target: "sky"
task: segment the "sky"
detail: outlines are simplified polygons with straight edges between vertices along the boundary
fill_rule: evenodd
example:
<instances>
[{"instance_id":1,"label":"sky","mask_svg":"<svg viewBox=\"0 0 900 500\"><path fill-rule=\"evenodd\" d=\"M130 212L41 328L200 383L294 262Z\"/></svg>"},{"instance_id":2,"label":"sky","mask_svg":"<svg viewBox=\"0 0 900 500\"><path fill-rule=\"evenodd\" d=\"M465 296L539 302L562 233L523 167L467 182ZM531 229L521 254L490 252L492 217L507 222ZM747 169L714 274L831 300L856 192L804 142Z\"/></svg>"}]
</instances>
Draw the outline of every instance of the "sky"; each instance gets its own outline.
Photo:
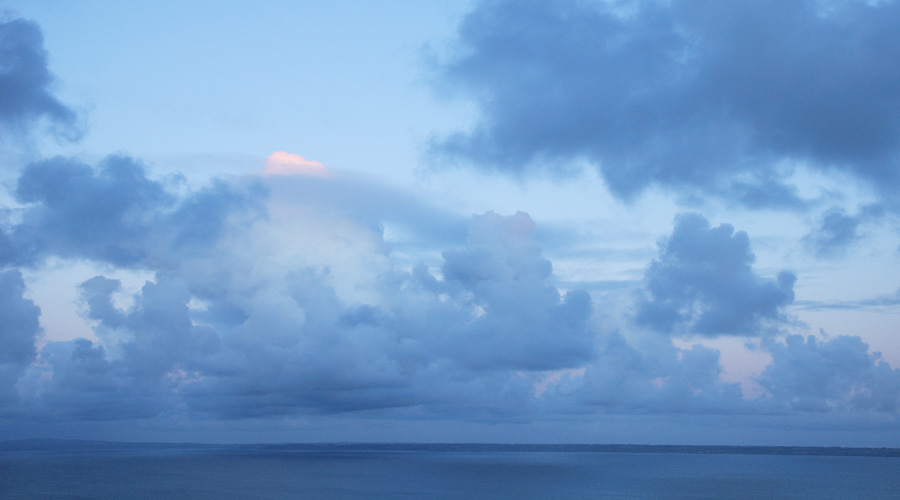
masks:
<instances>
[{"instance_id":1,"label":"sky","mask_svg":"<svg viewBox=\"0 0 900 500\"><path fill-rule=\"evenodd\" d=\"M73 2L0 1L0 439L49 438L190 442L308 442L331 441L807 445L900 447L900 31L900 3L889 1L511 1Z\"/></svg>"}]
</instances>

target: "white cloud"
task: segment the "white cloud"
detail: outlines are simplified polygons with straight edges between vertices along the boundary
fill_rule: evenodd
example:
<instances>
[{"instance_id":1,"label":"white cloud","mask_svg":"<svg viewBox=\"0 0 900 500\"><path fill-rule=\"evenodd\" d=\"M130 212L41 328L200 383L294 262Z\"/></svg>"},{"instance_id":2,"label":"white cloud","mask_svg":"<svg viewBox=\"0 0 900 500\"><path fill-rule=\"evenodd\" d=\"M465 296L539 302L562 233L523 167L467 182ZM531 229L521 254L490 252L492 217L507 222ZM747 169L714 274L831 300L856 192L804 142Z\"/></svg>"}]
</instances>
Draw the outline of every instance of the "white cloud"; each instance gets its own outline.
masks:
<instances>
[{"instance_id":1,"label":"white cloud","mask_svg":"<svg viewBox=\"0 0 900 500\"><path fill-rule=\"evenodd\" d=\"M327 178L333 175L331 171L320 162L306 159L300 155L288 153L284 151L277 151L268 156L262 174L266 176L303 176Z\"/></svg>"}]
</instances>

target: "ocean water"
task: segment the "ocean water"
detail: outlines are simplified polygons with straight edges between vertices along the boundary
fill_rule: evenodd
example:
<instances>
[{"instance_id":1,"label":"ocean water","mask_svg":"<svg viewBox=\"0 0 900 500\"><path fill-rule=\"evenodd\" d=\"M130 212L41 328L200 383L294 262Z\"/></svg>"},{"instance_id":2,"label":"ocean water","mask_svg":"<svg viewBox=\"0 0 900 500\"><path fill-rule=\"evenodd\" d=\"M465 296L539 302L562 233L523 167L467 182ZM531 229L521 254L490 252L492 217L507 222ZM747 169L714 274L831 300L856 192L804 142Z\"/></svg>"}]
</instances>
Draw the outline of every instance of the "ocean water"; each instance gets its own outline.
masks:
<instances>
[{"instance_id":1,"label":"ocean water","mask_svg":"<svg viewBox=\"0 0 900 500\"><path fill-rule=\"evenodd\" d=\"M422 451L193 449L152 449L52 451L0 451L0 499L323 499L553 499L894 499L900 498L900 457L890 457L651 453Z\"/></svg>"}]
</instances>

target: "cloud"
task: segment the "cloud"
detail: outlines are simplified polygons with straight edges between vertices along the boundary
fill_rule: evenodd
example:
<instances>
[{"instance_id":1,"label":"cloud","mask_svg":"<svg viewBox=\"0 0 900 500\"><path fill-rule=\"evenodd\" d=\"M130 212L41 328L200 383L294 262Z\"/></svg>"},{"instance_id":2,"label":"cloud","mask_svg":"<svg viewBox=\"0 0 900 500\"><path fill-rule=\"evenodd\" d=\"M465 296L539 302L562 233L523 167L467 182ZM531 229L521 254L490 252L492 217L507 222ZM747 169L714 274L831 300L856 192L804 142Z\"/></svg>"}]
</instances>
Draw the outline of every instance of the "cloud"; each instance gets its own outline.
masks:
<instances>
[{"instance_id":1,"label":"cloud","mask_svg":"<svg viewBox=\"0 0 900 500\"><path fill-rule=\"evenodd\" d=\"M26 398L22 406L17 409L23 417L44 421L100 421L125 420L157 416L163 410L161 393L146 383L138 384L124 374L125 367L121 362L111 361L104 346L86 339L81 338L70 341L50 342L43 347L40 354L41 364L33 367L30 379L23 387Z\"/></svg>"},{"instance_id":2,"label":"cloud","mask_svg":"<svg viewBox=\"0 0 900 500\"><path fill-rule=\"evenodd\" d=\"M900 288L896 291L889 294L884 294L866 299L850 301L833 301L829 302L817 301L798 301L797 305L806 310L836 310L859 309L886 308L891 308L900 305Z\"/></svg>"},{"instance_id":3,"label":"cloud","mask_svg":"<svg viewBox=\"0 0 900 500\"><path fill-rule=\"evenodd\" d=\"M529 283L539 283L549 277L552 271L551 263L540 255L540 248L534 240L535 226L529 215L523 212L519 212L513 216L505 217L491 212L472 219L465 249L445 251L443 255L445 262L442 270L445 278L470 289L484 282L495 281Z\"/></svg>"},{"instance_id":4,"label":"cloud","mask_svg":"<svg viewBox=\"0 0 900 500\"><path fill-rule=\"evenodd\" d=\"M576 290L561 294L552 284L552 268L534 241L535 225L526 213L505 217L491 213L471 218L466 245L444 251L444 263L437 277L423 266L411 274L380 258L367 268L371 278L334 269L314 254L293 253L289 260L264 261L275 256L253 250L263 242L257 237L271 222L260 218L250 226L231 223L223 232L236 240L231 248L175 249L185 260L180 266L158 268L154 281L148 281L123 310L112 298L122 291L119 281L98 275L80 286L84 316L92 322L97 341L47 342L20 388L26 400L20 410L35 417L51 415L65 419L116 420L180 412L224 418L256 418L303 413L329 414L356 411L420 411L443 419L451 415L489 419L519 419L530 413L537 376L518 375L583 366L593 358L596 332L591 321L592 303L588 293ZM380 249L368 227L329 223L335 235L356 252L340 257L361 260ZM296 211L309 223L321 215Z\"/></svg>"},{"instance_id":5,"label":"cloud","mask_svg":"<svg viewBox=\"0 0 900 500\"><path fill-rule=\"evenodd\" d=\"M860 225L879 218L886 211L882 205L875 204L863 207L856 215L849 215L842 209L834 206L823 214L819 225L802 238L805 248L819 258L832 258L845 255L849 250L862 236L859 230Z\"/></svg>"},{"instance_id":6,"label":"cloud","mask_svg":"<svg viewBox=\"0 0 900 500\"><path fill-rule=\"evenodd\" d=\"M154 277L135 293L124 297L119 281L98 275L79 285L84 317L91 322L97 340L50 341L18 367L15 389L20 401L8 411L36 421L111 421L179 415L189 419L269 419L282 416L354 414L409 419L526 422L549 415L566 416L606 413L756 414L763 411L794 412L819 411L817 406L792 403L794 396L808 389L790 386L794 370L806 370L778 352L787 348L770 336L764 342L776 361L760 378L766 397L754 399L743 396L738 384L723 381L719 352L706 346L675 347L672 336L604 330L595 315L595 303L586 291L556 289L552 265L535 241L536 225L527 213L504 216L491 212L470 218L465 241L444 250L440 266L419 265L410 270L397 266L384 250L379 230L315 210L302 210L308 200L298 197L282 208L277 193L266 209L268 217L222 219L215 238L199 245L147 245L165 250L178 265L157 267ZM648 325L676 335L756 334L770 327L783 327L783 309L790 301L792 282L762 279L753 272L748 237L726 225L714 227L697 214L679 216L671 236L660 243L660 257L647 269L646 296L637 301ZM888 402L895 373L862 346L850 343L851 349L836 349L828 359L849 363L862 352L879 375L852 369L840 379L878 394L854 406L835 406L833 411L897 412ZM282 215L290 213L298 228L329 229L321 238L344 245L322 254L287 244L296 233L284 229ZM207 196L157 197L168 214L183 209L202 214L216 210L223 197ZM181 232L181 226L170 226L169 243ZM99 173L91 172L83 186L93 186ZM11 294L24 307L20 291ZM662 312L676 310L674 321ZM168 224L169 218L149 219Z\"/></svg>"},{"instance_id":7,"label":"cloud","mask_svg":"<svg viewBox=\"0 0 900 500\"><path fill-rule=\"evenodd\" d=\"M183 197L178 196L172 186L148 178L143 165L126 156L110 156L94 168L73 158L56 157L27 165L19 178L14 196L23 207L17 213L18 222L6 229L0 241L0 255L8 265L31 265L48 256L91 259L125 267L142 266L152 268L174 264L175 254L193 247L210 245L220 233L224 219L238 213L254 213L265 193L257 184L244 188L219 181Z\"/></svg>"},{"instance_id":8,"label":"cloud","mask_svg":"<svg viewBox=\"0 0 900 500\"><path fill-rule=\"evenodd\" d=\"M559 0L544 2L484 1L459 25L457 53L437 67L443 83L471 98L480 106L482 118L471 130L437 138L431 146L435 154L518 175L538 169L565 174L577 160L585 159L598 168L612 193L629 199L651 186L662 186L686 193L714 194L754 207L795 207L804 205L795 188L781 180L799 162L826 173L842 171L881 190L889 200L900 182L896 167L900 155L900 69L893 62L900 56L900 36L894 26L900 21L900 2L844 2L824 4L813 0L794 2L640 2L623 9L616 4Z\"/></svg>"},{"instance_id":9,"label":"cloud","mask_svg":"<svg viewBox=\"0 0 900 500\"><path fill-rule=\"evenodd\" d=\"M58 136L69 139L77 139L80 133L76 125L76 114L68 107L55 98L51 92L55 79L48 69L46 53L43 46L43 38L39 27L33 22L22 19L16 19L7 21L0 21L0 125L8 132L22 134L37 121L45 118Z\"/></svg>"},{"instance_id":10,"label":"cloud","mask_svg":"<svg viewBox=\"0 0 900 500\"><path fill-rule=\"evenodd\" d=\"M858 239L858 227L860 222L857 217L848 216L844 211L838 208L834 208L823 214L820 226L804 236L803 242L807 249L819 257L829 257L844 253L850 245Z\"/></svg>"},{"instance_id":11,"label":"cloud","mask_svg":"<svg viewBox=\"0 0 900 500\"><path fill-rule=\"evenodd\" d=\"M414 420L426 428L443 419L487 424L536 422L547 429L562 421L588 427L599 422L652 421L634 415L690 415L693 423L713 422L705 414L738 416L732 422L762 414L867 413L892 423L898 414L898 373L857 337L818 338L793 336L787 309L794 302L794 274L759 275L747 234L691 214L680 215L639 282L621 281L615 289L637 286L632 316L618 322L623 293L588 293L577 278L560 285L531 215L486 213L467 217L439 207L423 196L346 173L335 177L320 163L277 151L260 175L214 180L195 190L178 177L154 178L137 159L115 154L93 165L76 158L54 157L26 165L11 192L14 204L0 213L0 424L47 429L152 426L275 427L373 419L401 429ZM797 66L792 51L812 48L798 33L775 30L780 21L809 31L814 39L854 12L870 30L860 35L859 54L895 50L870 46L876 34L890 41L894 33L866 16L882 7L849 6L807 17L808 4L770 4L767 17L756 4L736 6L736 18L716 2L702 8L677 1L614 14L586 4L499 2L482 6L464 22L460 36L470 50L442 68L446 77L480 98L485 121L470 133L438 139L436 149L516 172L540 168L565 170L570 161L586 158L598 166L615 194L626 199L653 185L728 196L752 207L798 207L805 203L779 176L791 160L811 162L814 168L842 170L871 181L895 182L879 165L897 155L892 142L879 142L878 129L893 138L892 117L869 105L895 95L894 87L879 87L894 69L876 70L860 61L861 73L836 73L829 83L799 78L822 66L850 64L839 50L832 63L814 53ZM77 285L78 307L94 336L63 341L41 338L40 309L29 297L21 271L39 274L55 263L93 267L97 274ZM25 66L10 66L12 79L32 89L21 94L27 114L0 114L2 126L25 128L43 120L60 127L71 127L71 112L52 98L39 33L32 23L17 21L2 26L11 35L4 42L36 71L30 81ZM729 381L712 339L724 335L752 337L774 361L756 377L763 396L743 395L739 384ZM847 249L872 211L863 206L856 216L837 211L807 238L815 252ZM846 136L850 110L869 120L870 141L856 149ZM856 109L829 98L869 77L874 92L844 96ZM610 252L632 252L630 260L651 259L641 250L590 251L599 268ZM112 277L131 272L148 278L138 290ZM787 37L799 43L783 54L760 42L781 46ZM824 109L844 113L841 119L803 114ZM897 304L893 295L872 299L873 306ZM764 73L774 63L784 64L784 73Z\"/></svg>"},{"instance_id":12,"label":"cloud","mask_svg":"<svg viewBox=\"0 0 900 500\"><path fill-rule=\"evenodd\" d=\"M287 203L302 197L304 207L325 214L360 223L375 231L383 232L386 225L396 226L411 234L409 244L419 244L422 250L435 251L434 245L446 245L459 243L465 239L468 225L467 217L439 207L422 197L420 193L408 191L385 185L375 180L346 173L340 177L324 178L297 176L265 179L266 184L277 204Z\"/></svg>"},{"instance_id":13,"label":"cloud","mask_svg":"<svg viewBox=\"0 0 900 500\"><path fill-rule=\"evenodd\" d=\"M36 359L36 339L41 330L39 323L40 308L31 300L24 298L25 287L21 273L17 270L0 271L0 330L0 403L5 403L14 397L13 387L24 371Z\"/></svg>"},{"instance_id":14,"label":"cloud","mask_svg":"<svg viewBox=\"0 0 900 500\"><path fill-rule=\"evenodd\" d=\"M769 343L764 346L772 355L773 361L756 380L771 394L771 402L779 409L823 412L838 410L874 411L895 412L900 408L900 370L892 368L881 359L880 353L871 353L867 344L857 336L839 336L831 339L819 340L812 336L789 335L784 342Z\"/></svg>"},{"instance_id":15,"label":"cloud","mask_svg":"<svg viewBox=\"0 0 900 500\"><path fill-rule=\"evenodd\" d=\"M353 303L338 295L329 272L316 270L299 263L258 298L243 301L246 321L220 330L222 350L206 361L199 377L184 388L191 408L228 417L264 416L302 412L327 413L396 408L416 408L443 419L451 413L488 419L490 414L513 418L528 405L533 385L513 373L576 366L591 358L594 333L590 324L590 300L586 293L570 292L564 297L549 284L549 268L533 241L533 223L525 213L509 217L489 214L472 218L467 246L445 252L442 280L423 267L411 274L385 266L378 274L370 303ZM472 279L448 271L481 258L508 264L509 269L490 270ZM509 407L492 400L500 394L507 394ZM537 268L541 271L517 273L513 270Z\"/></svg>"},{"instance_id":16,"label":"cloud","mask_svg":"<svg viewBox=\"0 0 900 500\"><path fill-rule=\"evenodd\" d=\"M268 176L286 176L295 175L315 177L330 177L333 175L330 170L321 163L317 161L307 160L302 156L281 151L273 152L268 158L265 165L262 174Z\"/></svg>"},{"instance_id":17,"label":"cloud","mask_svg":"<svg viewBox=\"0 0 900 500\"><path fill-rule=\"evenodd\" d=\"M603 337L596 361L588 366L581 380L573 379L568 383L553 387L549 394L562 397L572 406L560 405L575 413L585 412L620 413L735 413L751 411L751 405L743 399L739 385L722 381L720 377L723 370L719 360L719 351L697 344L683 350L673 345L671 339L658 337L641 340L628 340L620 332L614 332Z\"/></svg>"},{"instance_id":18,"label":"cloud","mask_svg":"<svg viewBox=\"0 0 900 500\"><path fill-rule=\"evenodd\" d=\"M475 367L507 366L527 370L548 370L577 367L592 358L594 332L589 321L592 313L591 297L583 290L571 290L563 298L550 281L553 266L540 253L540 249L534 240L535 224L527 214L520 212L508 218L492 213L472 218L466 248L444 251L443 278L442 289L457 296L464 303L468 302L477 314L463 322L446 347Z\"/></svg>"},{"instance_id":19,"label":"cloud","mask_svg":"<svg viewBox=\"0 0 900 500\"><path fill-rule=\"evenodd\" d=\"M754 258L748 236L744 231L735 232L732 226L725 224L712 228L707 220L699 214L681 214L676 220L672 235L660 242L659 257L650 264L645 273L646 284L638 299L635 320L637 324L674 335L698 335L712 337L722 335L758 335L775 331L787 321L783 309L794 300L793 285L796 279L793 273L783 271L773 280L763 279L752 270Z\"/></svg>"}]
</instances>

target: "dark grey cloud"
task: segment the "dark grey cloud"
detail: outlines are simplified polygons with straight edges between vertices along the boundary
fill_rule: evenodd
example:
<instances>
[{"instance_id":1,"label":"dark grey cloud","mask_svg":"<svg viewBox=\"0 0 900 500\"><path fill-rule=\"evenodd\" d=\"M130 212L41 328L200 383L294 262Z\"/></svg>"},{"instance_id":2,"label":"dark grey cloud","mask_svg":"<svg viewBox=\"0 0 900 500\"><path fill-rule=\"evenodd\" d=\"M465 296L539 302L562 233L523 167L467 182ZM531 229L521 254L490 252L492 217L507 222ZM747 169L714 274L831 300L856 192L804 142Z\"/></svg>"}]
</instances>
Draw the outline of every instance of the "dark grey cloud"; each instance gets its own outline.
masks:
<instances>
[{"instance_id":1,"label":"dark grey cloud","mask_svg":"<svg viewBox=\"0 0 900 500\"><path fill-rule=\"evenodd\" d=\"M858 239L858 227L860 223L859 218L848 215L842 210L834 207L823 215L819 226L803 237L803 242L807 249L819 257L829 257L844 253L850 245Z\"/></svg>"},{"instance_id":2,"label":"dark grey cloud","mask_svg":"<svg viewBox=\"0 0 900 500\"><path fill-rule=\"evenodd\" d=\"M22 222L12 229L12 237L23 246L21 259L26 260L47 254L69 257L86 257L105 261L119 265L132 265L148 258L150 218L175 202L163 186L146 178L143 167L125 157L113 157L104 161L98 171L75 159L58 157L28 165L21 174L15 193L17 201L26 206L21 216Z\"/></svg>"},{"instance_id":3,"label":"dark grey cloud","mask_svg":"<svg viewBox=\"0 0 900 500\"><path fill-rule=\"evenodd\" d=\"M551 392L568 393L566 398L573 409L590 412L617 413L651 412L674 413L734 413L748 410L751 406L743 398L739 385L721 381L720 376L723 370L719 360L719 352L698 344L686 349L676 348L668 338L655 338L648 341L628 340L621 333L615 332L604 336L598 351L597 361L586 367L583 380L554 387Z\"/></svg>"},{"instance_id":4,"label":"dark grey cloud","mask_svg":"<svg viewBox=\"0 0 900 500\"><path fill-rule=\"evenodd\" d=\"M819 340L812 336L789 335L784 342L767 343L764 348L772 355L773 361L756 380L770 393L771 403L782 410L821 411L841 410L896 412L900 405L900 370L891 368L881 357L880 353L869 352L869 346L856 336L840 336L829 339Z\"/></svg>"},{"instance_id":5,"label":"dark grey cloud","mask_svg":"<svg viewBox=\"0 0 900 500\"><path fill-rule=\"evenodd\" d=\"M825 301L798 301L797 304L800 308L808 310L842 310L857 309L890 308L900 306L900 288L896 291L889 294L885 294L861 300L823 302Z\"/></svg>"},{"instance_id":6,"label":"dark grey cloud","mask_svg":"<svg viewBox=\"0 0 900 500\"><path fill-rule=\"evenodd\" d=\"M900 4L893 2L724 2L706 1L640 2L627 5L562 0L542 2L486 1L477 6L458 27L458 53L438 67L442 82L477 101L483 116L473 129L436 139L432 150L440 156L470 160L481 166L519 175L532 170L566 171L573 160L586 159L597 166L614 195L628 199L650 186L659 185L690 193L722 195L751 207L795 207L802 204L795 189L781 181L785 160L802 161L821 171L841 170L891 194L900 183L897 165L900 154L900 35L895 28L900 20Z\"/></svg>"},{"instance_id":7,"label":"dark grey cloud","mask_svg":"<svg viewBox=\"0 0 900 500\"><path fill-rule=\"evenodd\" d=\"M85 318L92 321L97 341L49 342L41 352L41 367L34 366L24 391L36 395L23 411L69 418L112 420L178 412L227 418L254 418L303 413L332 413L400 409L446 418L449 414L487 420L524 418L532 409L535 378L519 375L580 366L593 358L596 332L591 320L592 306L588 293L574 290L562 295L552 284L552 268L534 241L535 225L524 212L508 217L491 213L471 218L466 245L445 252L442 272L436 276L422 266L412 274L386 267L377 281L375 303L358 303L339 296L330 269L299 264L245 283L239 279L246 263L210 248L196 259L211 260L226 291L208 289L205 279L196 279L189 266L161 270L134 295L128 310L117 307L112 297L123 292L120 282L99 275L80 285Z\"/></svg>"},{"instance_id":8,"label":"dark grey cloud","mask_svg":"<svg viewBox=\"0 0 900 500\"><path fill-rule=\"evenodd\" d=\"M819 221L819 225L803 237L802 241L807 250L820 258L832 258L841 256L847 253L850 248L862 238L860 226L868 222L876 221L884 215L885 207L878 204L863 206L855 215L848 214L842 209L838 207L833 207L825 212Z\"/></svg>"},{"instance_id":9,"label":"dark grey cloud","mask_svg":"<svg viewBox=\"0 0 900 500\"><path fill-rule=\"evenodd\" d=\"M33 22L22 19L0 20L0 125L5 133L24 134L37 120L46 119L51 125L51 130L61 137L75 139L81 134L76 125L76 114L52 95L52 88L55 78L48 69L47 56L43 46L43 39L39 26Z\"/></svg>"},{"instance_id":10,"label":"dark grey cloud","mask_svg":"<svg viewBox=\"0 0 900 500\"><path fill-rule=\"evenodd\" d=\"M237 213L247 217L261 214L265 191L257 184L244 187L220 181L180 197L175 186L148 178L144 166L127 156L110 156L94 168L76 159L57 157L27 165L19 178L14 196L23 207L16 213L18 221L7 226L0 238L0 255L8 265L32 265L48 256L83 258L109 263L117 266L158 268L172 265L191 248L209 246L219 236L225 219Z\"/></svg>"},{"instance_id":11,"label":"dark grey cloud","mask_svg":"<svg viewBox=\"0 0 900 500\"><path fill-rule=\"evenodd\" d=\"M119 281L97 276L81 284L81 295L87 317L97 322L94 329L98 342L81 338L63 342L48 342L40 352L40 364L31 369L41 375L25 385L26 390L39 391L41 397L27 399L21 410L34 417L91 420L114 420L155 416L178 407L179 401L176 391L179 378L195 375L195 364L218 349L219 338L210 327L192 322L187 304L191 295L182 283L163 278L147 283L135 297L135 303L128 311L115 308L111 295L121 290Z\"/></svg>"},{"instance_id":12,"label":"dark grey cloud","mask_svg":"<svg viewBox=\"0 0 900 500\"><path fill-rule=\"evenodd\" d=\"M39 323L40 309L33 301L23 297L25 286L21 273L16 270L0 271L0 323L0 403L8 402L14 395L13 386L25 370L36 359L36 350L35 343L41 330Z\"/></svg>"},{"instance_id":13,"label":"dark grey cloud","mask_svg":"<svg viewBox=\"0 0 900 500\"><path fill-rule=\"evenodd\" d=\"M739 384L722 381L718 351L698 344L687 348L678 348L667 338L628 340L616 331L604 337L595 362L587 366L583 377L573 377L551 387L544 396L556 398L557 411L579 413L666 413L767 415L780 414L827 413L834 415L886 414L896 415L900 406L900 370L893 368L857 336L820 337L795 335L765 339L756 347L770 354L773 360L755 379L764 393L758 396L743 394Z\"/></svg>"},{"instance_id":14,"label":"dark grey cloud","mask_svg":"<svg viewBox=\"0 0 900 500\"><path fill-rule=\"evenodd\" d=\"M225 219L220 232L250 247L232 251L217 245L173 246L185 256L185 264L161 269L122 308L120 282L99 275L80 284L82 312L92 323L96 339L46 343L36 363L20 369L16 389L22 400L9 410L36 421L110 421L175 415L190 419L268 419L282 416L355 414L402 419L459 419L482 422L527 422L547 416L627 413L746 414L820 411L818 404L794 402L814 389L796 382L807 365L795 362L793 337L782 343L771 336L762 341L776 362L760 376L763 398L745 397L737 384L723 381L719 352L703 345L676 347L671 337L642 330L622 333L602 330L587 292L556 289L551 264L535 241L536 225L526 213L505 216L489 213L471 218L465 243L444 251L441 267L418 266L410 272L387 265L377 269L365 295L347 294L334 269L297 259L266 269L259 252L249 252L263 218L250 225L234 218ZM675 334L755 334L766 328L783 327L783 307L790 302L792 280L766 280L754 274L748 237L726 225L712 227L698 214L680 216L670 237L660 243L660 257L646 272L647 296L638 301L648 325ZM897 374L857 340L842 344L805 340L804 348L830 363L846 363L837 391L826 392L836 411L862 410L892 414L898 410L889 397ZM340 236L366 242L382 233L362 223ZM862 400L848 387L861 388L875 395ZM198 276L197 262L216 272ZM382 246L374 242L365 251L380 254ZM216 197L197 204L216 206ZM674 321L662 312L676 310Z\"/></svg>"},{"instance_id":15,"label":"dark grey cloud","mask_svg":"<svg viewBox=\"0 0 900 500\"><path fill-rule=\"evenodd\" d=\"M593 310L590 296L583 290L571 290L563 298L551 282L552 267L550 261L542 256L540 248L534 240L535 224L527 214L520 212L512 216L506 217L491 213L473 218L465 248L445 251L442 271L445 289L477 309L478 315L462 324L467 333L454 337L447 346L474 365L494 366L500 364L522 369L558 369L576 366L590 359L593 353L593 332L589 320Z\"/></svg>"},{"instance_id":16,"label":"dark grey cloud","mask_svg":"<svg viewBox=\"0 0 900 500\"><path fill-rule=\"evenodd\" d=\"M71 420L96 421L123 420L156 416L173 406L163 404L166 400L165 394L146 383L139 384L124 373L127 367L120 361L109 359L109 354L103 345L81 338L72 341L50 342L43 347L40 354L41 366L32 368L36 376L44 376L39 384L33 381L25 386L25 390L40 390L40 398L30 393L19 411L28 418L40 420L65 421Z\"/></svg>"},{"instance_id":17,"label":"dark grey cloud","mask_svg":"<svg viewBox=\"0 0 900 500\"><path fill-rule=\"evenodd\" d=\"M223 350L211 358L208 366L221 363L221 371L206 374L185 388L192 409L229 417L239 417L312 412L326 413L411 407L442 419L452 414L469 418L520 418L533 390L530 380L509 374L577 366L592 358L594 332L590 321L591 301L585 292L570 292L563 297L551 284L551 268L533 240L535 226L526 213L505 217L490 213L471 219L466 246L444 252L443 272L437 277L422 265L411 274L390 271L379 279L379 304L351 305L337 296L327 273L308 270L287 275L285 286L291 300L272 310L259 304L246 310L247 321L222 334Z\"/></svg>"},{"instance_id":18,"label":"dark grey cloud","mask_svg":"<svg viewBox=\"0 0 900 500\"><path fill-rule=\"evenodd\" d=\"M660 243L659 257L650 264L645 273L646 284L638 299L635 320L637 324L670 334L711 336L728 335L756 335L776 331L787 320L783 309L794 300L793 285L796 279L793 273L782 271L774 280L761 278L752 268L755 257L751 250L748 234L742 231L735 232L731 225L723 224L713 228L702 215L690 213L680 215L676 220L672 235Z\"/></svg>"}]
</instances>

